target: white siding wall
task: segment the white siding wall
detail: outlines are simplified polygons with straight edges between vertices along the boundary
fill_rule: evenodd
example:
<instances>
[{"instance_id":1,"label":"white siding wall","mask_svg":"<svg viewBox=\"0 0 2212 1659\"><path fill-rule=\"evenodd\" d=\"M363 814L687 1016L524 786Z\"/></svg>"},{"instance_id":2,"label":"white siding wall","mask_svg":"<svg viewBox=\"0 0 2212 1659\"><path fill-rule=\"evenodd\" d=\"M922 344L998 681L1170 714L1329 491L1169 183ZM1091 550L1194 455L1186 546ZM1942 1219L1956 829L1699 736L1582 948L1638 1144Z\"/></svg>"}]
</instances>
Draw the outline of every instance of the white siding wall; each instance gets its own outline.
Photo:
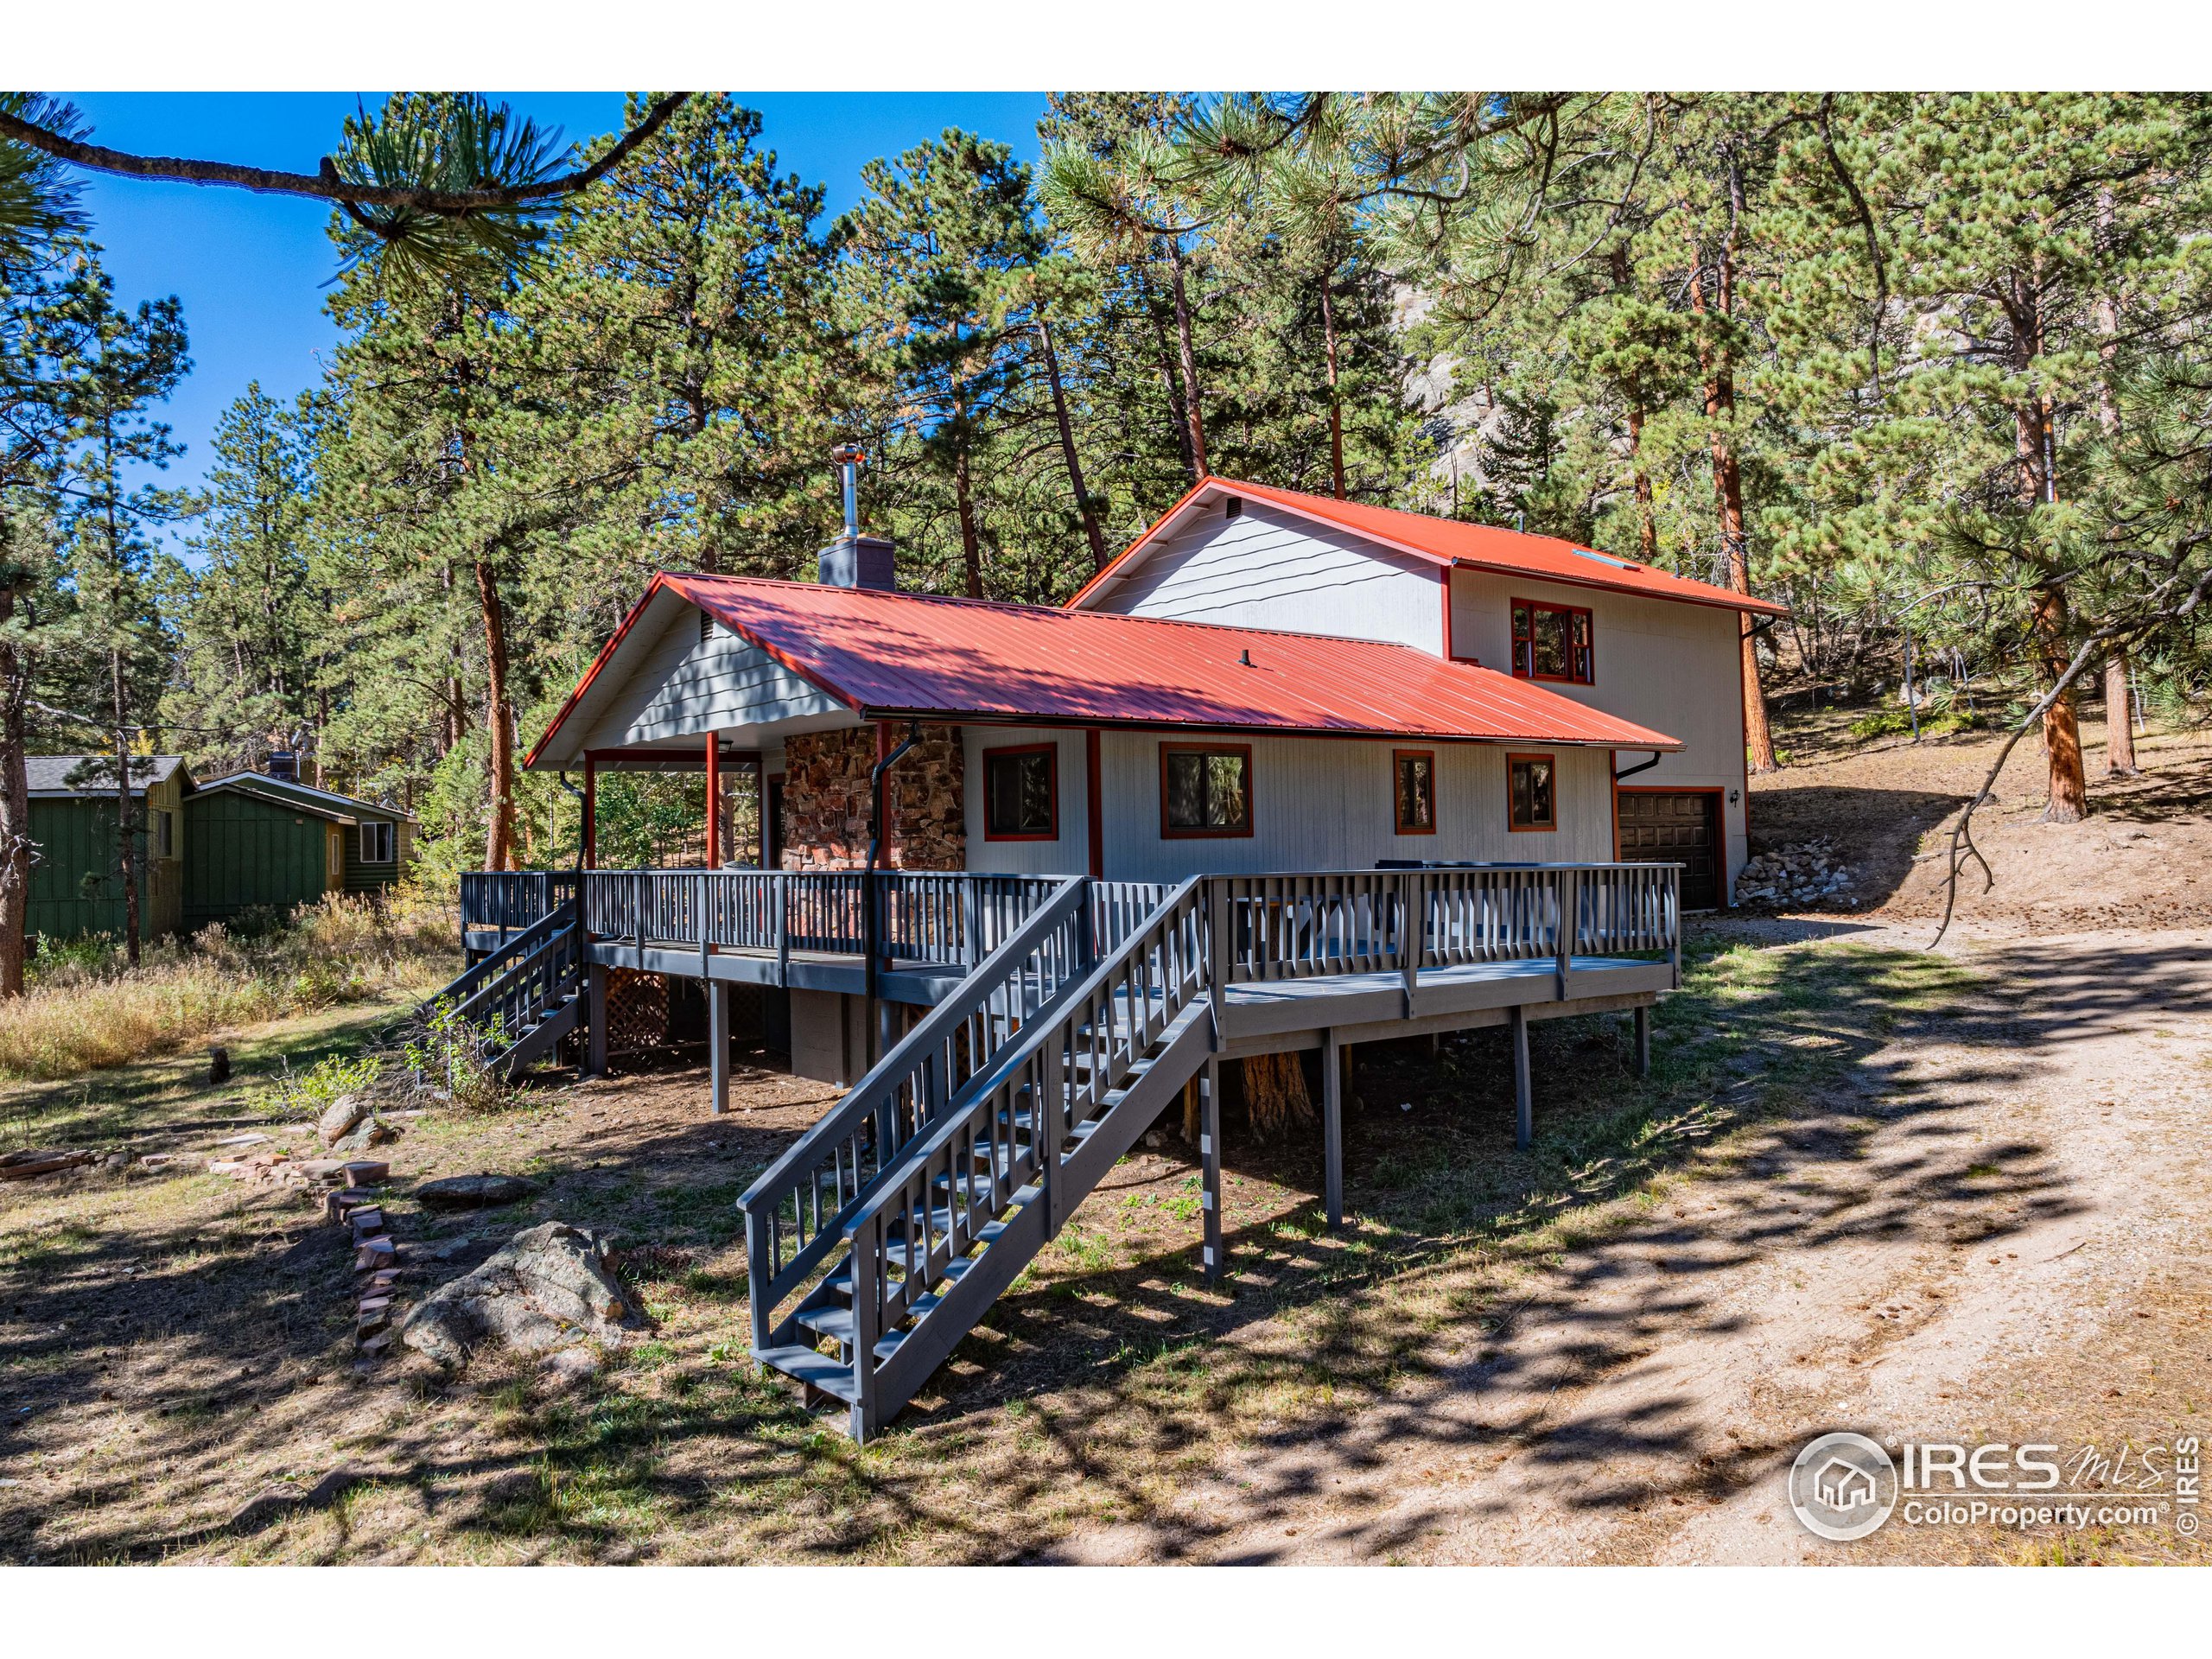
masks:
<instances>
[{"instance_id":1,"label":"white siding wall","mask_svg":"<svg viewBox=\"0 0 2212 1659\"><path fill-rule=\"evenodd\" d=\"M1608 861L1613 852L1609 751L1528 745L1557 758L1560 780L1560 830L1548 833L1512 833L1508 827L1504 747L1487 745L1252 737L1254 833L1249 838L1165 839L1160 835L1160 734L1108 730L1101 738L1106 878L1176 881L1193 874L1370 868L1382 858L1560 861ZM1391 752L1397 747L1432 748L1437 756L1439 828L1434 835L1398 836L1393 820Z\"/></svg>"},{"instance_id":2,"label":"white siding wall","mask_svg":"<svg viewBox=\"0 0 2212 1659\"><path fill-rule=\"evenodd\" d=\"M1502 671L1510 672L1510 600L1518 597L1587 607L1592 616L1595 684L1589 687L1545 681L1542 688L1676 737L1687 746L1630 780L1633 787L1714 786L1739 792L1732 803L1723 794L1729 881L1732 887L1747 856L1738 613L1732 611L1461 569L1452 576L1452 649ZM1648 753L1624 752L1620 764L1631 766L1650 758Z\"/></svg>"},{"instance_id":3,"label":"white siding wall","mask_svg":"<svg viewBox=\"0 0 2212 1659\"><path fill-rule=\"evenodd\" d=\"M1088 804L1084 733L1079 730L970 725L963 728L967 868L978 872L1031 874L1081 874L1089 868L1087 838ZM1058 838L1051 841L993 841L986 839L983 812L984 750L1052 741L1057 747Z\"/></svg>"},{"instance_id":4,"label":"white siding wall","mask_svg":"<svg viewBox=\"0 0 2212 1659\"><path fill-rule=\"evenodd\" d=\"M585 747L615 747L715 731L729 734L756 723L810 716L808 730L855 723L849 710L750 644L719 627L703 642L699 636L699 612L682 605L590 730Z\"/></svg>"},{"instance_id":5,"label":"white siding wall","mask_svg":"<svg viewBox=\"0 0 2212 1659\"><path fill-rule=\"evenodd\" d=\"M1434 566L1262 505L1247 502L1238 518L1226 518L1221 504L1211 502L1163 545L1152 550L1135 575L1108 588L1096 609L1233 626L1280 629L1402 643L1435 652L1442 649L1442 594Z\"/></svg>"}]
</instances>

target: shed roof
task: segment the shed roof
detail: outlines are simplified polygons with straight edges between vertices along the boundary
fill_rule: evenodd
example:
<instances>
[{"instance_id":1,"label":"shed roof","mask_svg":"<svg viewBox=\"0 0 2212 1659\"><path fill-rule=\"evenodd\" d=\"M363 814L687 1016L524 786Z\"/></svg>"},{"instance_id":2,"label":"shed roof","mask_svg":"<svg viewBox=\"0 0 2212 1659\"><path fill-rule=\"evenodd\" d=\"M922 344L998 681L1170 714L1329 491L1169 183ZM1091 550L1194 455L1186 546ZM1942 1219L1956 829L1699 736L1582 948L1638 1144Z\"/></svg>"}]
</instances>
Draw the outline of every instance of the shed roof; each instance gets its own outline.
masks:
<instances>
[{"instance_id":1,"label":"shed roof","mask_svg":"<svg viewBox=\"0 0 2212 1659\"><path fill-rule=\"evenodd\" d=\"M26 765L29 793L37 798L62 798L111 796L116 792L111 774L103 775L113 764L112 755L27 755ZM130 781L133 794L162 784L184 767L183 758L175 754L132 758L130 764ZM69 781L71 774L81 767L92 774L74 783ZM187 785L190 785L190 774L185 772Z\"/></svg>"},{"instance_id":2,"label":"shed roof","mask_svg":"<svg viewBox=\"0 0 2212 1659\"><path fill-rule=\"evenodd\" d=\"M321 810L376 818L392 818L415 822L415 815L397 808L250 771L231 773L200 786L202 792L241 785L317 806Z\"/></svg>"},{"instance_id":3,"label":"shed roof","mask_svg":"<svg viewBox=\"0 0 2212 1659\"><path fill-rule=\"evenodd\" d=\"M1151 549L1194 510L1215 499L1232 496L1265 502L1306 518L1337 526L1445 570L1453 567L1488 570L1670 601L1773 615L1787 613L1780 604L1685 577L1558 538L1319 496L1237 480L1207 476L1068 601L1069 608L1088 608L1111 585L1132 574Z\"/></svg>"},{"instance_id":4,"label":"shed roof","mask_svg":"<svg viewBox=\"0 0 2212 1659\"><path fill-rule=\"evenodd\" d=\"M653 596L665 590L693 604L864 719L903 717L1269 731L1322 735L1408 736L1675 750L1679 741L1485 667L1441 659L1407 645L760 579L659 574L525 761L536 764L595 679L611 670Z\"/></svg>"}]
</instances>

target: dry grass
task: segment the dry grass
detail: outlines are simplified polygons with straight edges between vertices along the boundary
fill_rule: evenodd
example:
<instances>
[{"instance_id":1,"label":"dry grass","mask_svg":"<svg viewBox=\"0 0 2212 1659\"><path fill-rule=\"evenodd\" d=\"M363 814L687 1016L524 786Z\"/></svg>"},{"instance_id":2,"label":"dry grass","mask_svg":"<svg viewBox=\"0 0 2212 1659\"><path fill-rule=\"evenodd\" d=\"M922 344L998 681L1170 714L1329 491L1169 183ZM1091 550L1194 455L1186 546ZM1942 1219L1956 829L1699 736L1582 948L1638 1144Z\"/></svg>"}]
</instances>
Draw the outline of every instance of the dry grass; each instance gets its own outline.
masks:
<instances>
[{"instance_id":1,"label":"dry grass","mask_svg":"<svg viewBox=\"0 0 2212 1659\"><path fill-rule=\"evenodd\" d=\"M337 894L299 909L288 925L256 937L238 937L219 925L144 951L139 969L130 970L119 950L71 953L35 977L27 995L0 1007L0 1081L53 1081L162 1054L226 1028L430 987L455 969L454 924L450 910L403 893L386 904Z\"/></svg>"}]
</instances>

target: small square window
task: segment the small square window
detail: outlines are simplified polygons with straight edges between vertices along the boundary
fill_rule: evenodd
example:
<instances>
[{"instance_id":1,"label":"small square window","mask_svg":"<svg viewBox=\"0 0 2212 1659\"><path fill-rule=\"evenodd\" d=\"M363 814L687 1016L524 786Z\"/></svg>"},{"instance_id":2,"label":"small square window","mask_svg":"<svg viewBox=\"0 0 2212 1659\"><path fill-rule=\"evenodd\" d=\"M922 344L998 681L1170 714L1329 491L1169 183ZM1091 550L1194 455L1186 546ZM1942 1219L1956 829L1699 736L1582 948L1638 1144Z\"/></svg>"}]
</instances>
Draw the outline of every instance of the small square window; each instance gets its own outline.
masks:
<instances>
[{"instance_id":1,"label":"small square window","mask_svg":"<svg viewBox=\"0 0 2212 1659\"><path fill-rule=\"evenodd\" d=\"M1435 757L1431 750L1396 750L1393 752L1395 817L1395 834L1433 834L1436 829Z\"/></svg>"},{"instance_id":2,"label":"small square window","mask_svg":"<svg viewBox=\"0 0 2212 1659\"><path fill-rule=\"evenodd\" d=\"M1161 745L1162 786L1162 835L1169 838L1249 836L1252 833L1251 761L1249 746Z\"/></svg>"},{"instance_id":3,"label":"small square window","mask_svg":"<svg viewBox=\"0 0 2212 1659\"><path fill-rule=\"evenodd\" d=\"M1509 828L1514 831L1550 831L1557 829L1555 760L1550 754L1510 754L1506 757L1509 779Z\"/></svg>"},{"instance_id":4,"label":"small square window","mask_svg":"<svg viewBox=\"0 0 2212 1659\"><path fill-rule=\"evenodd\" d=\"M1594 684L1593 622L1591 611L1584 607L1550 605L1517 599L1511 601L1512 672L1517 677Z\"/></svg>"},{"instance_id":5,"label":"small square window","mask_svg":"<svg viewBox=\"0 0 2212 1659\"><path fill-rule=\"evenodd\" d=\"M1049 744L984 751L984 815L987 840L1057 840L1057 745Z\"/></svg>"},{"instance_id":6,"label":"small square window","mask_svg":"<svg viewBox=\"0 0 2212 1659\"><path fill-rule=\"evenodd\" d=\"M359 861L365 864L386 864L395 861L395 826L390 822L364 822L359 826Z\"/></svg>"}]
</instances>

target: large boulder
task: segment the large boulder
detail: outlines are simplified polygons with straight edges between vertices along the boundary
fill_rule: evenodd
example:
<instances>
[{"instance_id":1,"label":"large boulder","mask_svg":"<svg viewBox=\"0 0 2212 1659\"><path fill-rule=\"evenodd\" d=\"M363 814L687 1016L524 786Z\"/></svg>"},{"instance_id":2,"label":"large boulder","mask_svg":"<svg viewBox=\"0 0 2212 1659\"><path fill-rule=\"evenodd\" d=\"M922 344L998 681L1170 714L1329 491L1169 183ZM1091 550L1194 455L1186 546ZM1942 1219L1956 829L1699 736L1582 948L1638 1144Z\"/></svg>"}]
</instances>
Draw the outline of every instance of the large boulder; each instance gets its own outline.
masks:
<instances>
[{"instance_id":1,"label":"large boulder","mask_svg":"<svg viewBox=\"0 0 2212 1659\"><path fill-rule=\"evenodd\" d=\"M413 1194L422 1205L433 1209L463 1209L505 1205L535 1195L540 1191L537 1184L516 1176L492 1173L482 1173L444 1178L420 1184Z\"/></svg>"},{"instance_id":2,"label":"large boulder","mask_svg":"<svg viewBox=\"0 0 2212 1659\"><path fill-rule=\"evenodd\" d=\"M607 1349L619 1346L625 1332L645 1323L627 1291L612 1276L601 1241L590 1231L552 1221L524 1230L472 1272L445 1284L410 1313L401 1329L401 1341L446 1370L458 1370L478 1351L496 1345L523 1353L542 1353L590 1340Z\"/></svg>"}]
</instances>

